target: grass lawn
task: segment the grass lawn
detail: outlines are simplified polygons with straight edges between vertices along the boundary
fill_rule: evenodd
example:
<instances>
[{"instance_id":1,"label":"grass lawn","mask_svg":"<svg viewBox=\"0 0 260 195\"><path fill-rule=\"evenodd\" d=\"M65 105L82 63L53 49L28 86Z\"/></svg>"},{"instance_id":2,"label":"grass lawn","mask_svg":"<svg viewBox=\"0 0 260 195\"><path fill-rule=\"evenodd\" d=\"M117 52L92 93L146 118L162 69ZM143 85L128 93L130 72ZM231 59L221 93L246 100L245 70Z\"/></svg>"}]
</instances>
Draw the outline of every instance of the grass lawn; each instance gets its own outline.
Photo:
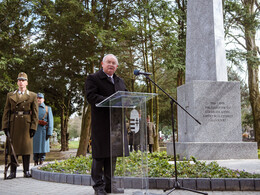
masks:
<instances>
[{"instance_id":1,"label":"grass lawn","mask_svg":"<svg viewBox=\"0 0 260 195\"><path fill-rule=\"evenodd\" d=\"M79 143L79 141L69 141L69 149L78 149ZM60 144L56 145L52 145L52 147L50 148L55 149L60 149ZM258 149L258 159L260 159L260 149Z\"/></svg>"},{"instance_id":2,"label":"grass lawn","mask_svg":"<svg viewBox=\"0 0 260 195\"><path fill-rule=\"evenodd\" d=\"M79 141L69 141L69 149L78 149L79 143ZM58 142L58 144L52 144L51 147L52 150L58 150L62 147L61 146Z\"/></svg>"},{"instance_id":3,"label":"grass lawn","mask_svg":"<svg viewBox=\"0 0 260 195\"><path fill-rule=\"evenodd\" d=\"M69 149L78 149L79 143L79 141L69 141Z\"/></svg>"}]
</instances>

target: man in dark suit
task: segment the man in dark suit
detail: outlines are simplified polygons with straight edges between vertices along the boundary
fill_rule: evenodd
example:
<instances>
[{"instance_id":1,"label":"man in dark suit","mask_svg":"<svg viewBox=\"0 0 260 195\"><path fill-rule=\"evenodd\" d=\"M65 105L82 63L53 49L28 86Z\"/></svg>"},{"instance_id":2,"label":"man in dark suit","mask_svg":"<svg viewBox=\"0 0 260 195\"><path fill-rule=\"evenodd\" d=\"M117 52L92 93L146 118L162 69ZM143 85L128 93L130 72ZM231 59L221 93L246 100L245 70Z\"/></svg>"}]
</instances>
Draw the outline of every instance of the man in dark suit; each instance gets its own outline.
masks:
<instances>
[{"instance_id":1,"label":"man in dark suit","mask_svg":"<svg viewBox=\"0 0 260 195\"><path fill-rule=\"evenodd\" d=\"M102 69L95 73L90 75L87 77L85 85L87 101L91 104L91 126L92 130L91 134L92 138L92 159L93 157L91 176L94 182L94 186L93 186L96 195L104 195L108 193L124 193L123 189L116 188L113 182L111 182L115 168L116 161L116 157L112 157L110 151L110 115L109 108L100 107L96 107L95 104L99 103L117 91L125 91L127 90L123 80L116 75L115 72L118 66L118 60L113 54L109 54L104 57L102 63ZM113 167L111 172L111 166ZM112 158L112 165L111 162L111 158Z\"/></svg>"}]
</instances>

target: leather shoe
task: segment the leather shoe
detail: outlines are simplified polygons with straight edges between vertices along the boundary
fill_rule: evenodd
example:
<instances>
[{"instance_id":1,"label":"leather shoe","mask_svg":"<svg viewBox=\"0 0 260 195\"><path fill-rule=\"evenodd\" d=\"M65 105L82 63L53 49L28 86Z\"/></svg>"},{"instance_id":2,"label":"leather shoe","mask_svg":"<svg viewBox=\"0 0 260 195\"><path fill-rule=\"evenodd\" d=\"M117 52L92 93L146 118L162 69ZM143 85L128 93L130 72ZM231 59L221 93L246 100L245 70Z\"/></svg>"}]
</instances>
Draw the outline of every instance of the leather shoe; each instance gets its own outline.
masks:
<instances>
[{"instance_id":1,"label":"leather shoe","mask_svg":"<svg viewBox=\"0 0 260 195\"><path fill-rule=\"evenodd\" d=\"M26 171L24 174L25 179L26 178L29 178L33 176L28 172L30 171Z\"/></svg>"},{"instance_id":2,"label":"leather shoe","mask_svg":"<svg viewBox=\"0 0 260 195\"><path fill-rule=\"evenodd\" d=\"M99 189L95 190L95 195L107 195L106 191L102 189Z\"/></svg>"},{"instance_id":3,"label":"leather shoe","mask_svg":"<svg viewBox=\"0 0 260 195\"><path fill-rule=\"evenodd\" d=\"M15 172L11 172L10 175L5 179L11 179L16 178L16 173Z\"/></svg>"},{"instance_id":4,"label":"leather shoe","mask_svg":"<svg viewBox=\"0 0 260 195\"><path fill-rule=\"evenodd\" d=\"M124 189L120 188L113 187L111 191L111 189L106 190L107 193L116 193L114 194L124 193Z\"/></svg>"}]
</instances>

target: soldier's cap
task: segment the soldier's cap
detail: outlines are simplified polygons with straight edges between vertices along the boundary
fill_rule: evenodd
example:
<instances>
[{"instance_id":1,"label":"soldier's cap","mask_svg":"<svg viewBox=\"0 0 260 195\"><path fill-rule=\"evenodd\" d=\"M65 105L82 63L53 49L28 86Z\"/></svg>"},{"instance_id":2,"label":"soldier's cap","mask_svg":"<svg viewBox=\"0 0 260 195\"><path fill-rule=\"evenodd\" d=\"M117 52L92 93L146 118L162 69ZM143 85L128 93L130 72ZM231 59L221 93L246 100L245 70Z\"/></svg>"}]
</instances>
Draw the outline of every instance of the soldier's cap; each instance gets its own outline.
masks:
<instances>
[{"instance_id":1,"label":"soldier's cap","mask_svg":"<svg viewBox=\"0 0 260 195\"><path fill-rule=\"evenodd\" d=\"M26 80L27 82L28 79L27 74L23 72L20 72L18 75L17 81L18 80Z\"/></svg>"},{"instance_id":2,"label":"soldier's cap","mask_svg":"<svg viewBox=\"0 0 260 195\"><path fill-rule=\"evenodd\" d=\"M37 96L37 97L42 98L44 98L44 95L42 93L38 93Z\"/></svg>"}]
</instances>

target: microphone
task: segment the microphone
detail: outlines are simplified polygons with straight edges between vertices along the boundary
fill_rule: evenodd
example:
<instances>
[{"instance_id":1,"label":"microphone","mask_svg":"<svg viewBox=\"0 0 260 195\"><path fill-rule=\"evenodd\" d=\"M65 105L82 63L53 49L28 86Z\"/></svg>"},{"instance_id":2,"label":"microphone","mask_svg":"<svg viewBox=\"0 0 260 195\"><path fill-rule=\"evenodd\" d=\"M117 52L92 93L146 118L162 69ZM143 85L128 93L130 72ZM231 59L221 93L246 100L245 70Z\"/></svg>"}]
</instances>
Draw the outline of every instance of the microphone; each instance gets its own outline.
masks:
<instances>
[{"instance_id":1,"label":"microphone","mask_svg":"<svg viewBox=\"0 0 260 195\"><path fill-rule=\"evenodd\" d=\"M139 70L134 70L134 75L136 75L136 76L141 74L144 75L152 75L152 73L146 72L142 72Z\"/></svg>"}]
</instances>

